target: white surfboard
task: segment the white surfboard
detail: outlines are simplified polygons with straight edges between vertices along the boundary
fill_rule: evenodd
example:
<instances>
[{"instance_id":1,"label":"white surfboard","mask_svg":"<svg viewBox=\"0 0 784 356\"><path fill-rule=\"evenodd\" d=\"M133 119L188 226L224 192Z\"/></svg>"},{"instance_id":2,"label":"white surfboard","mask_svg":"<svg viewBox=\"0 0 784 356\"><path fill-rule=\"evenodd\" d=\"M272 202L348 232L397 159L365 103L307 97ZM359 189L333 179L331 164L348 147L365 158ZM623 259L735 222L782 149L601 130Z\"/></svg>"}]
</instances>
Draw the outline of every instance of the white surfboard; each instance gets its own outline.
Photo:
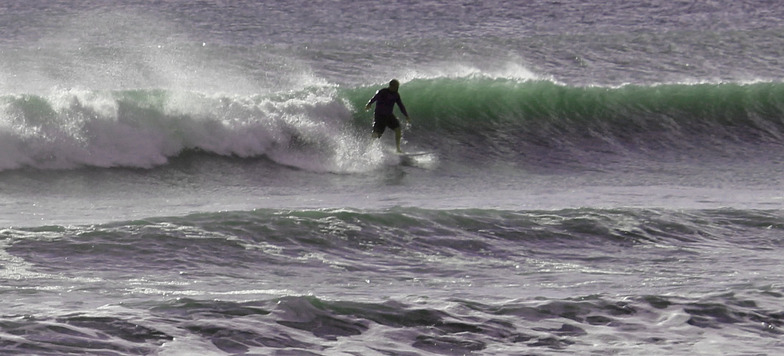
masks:
<instances>
[{"instance_id":1,"label":"white surfboard","mask_svg":"<svg viewBox=\"0 0 784 356\"><path fill-rule=\"evenodd\" d=\"M422 156L430 154L431 154L435 153L431 151L419 151L415 152L405 152L395 153L402 157L411 157Z\"/></svg>"},{"instance_id":2,"label":"white surfboard","mask_svg":"<svg viewBox=\"0 0 784 356\"><path fill-rule=\"evenodd\" d=\"M395 153L400 159L399 163L404 166L416 167L417 168L432 169L436 167L437 163L437 154L433 151L414 151L410 152Z\"/></svg>"}]
</instances>

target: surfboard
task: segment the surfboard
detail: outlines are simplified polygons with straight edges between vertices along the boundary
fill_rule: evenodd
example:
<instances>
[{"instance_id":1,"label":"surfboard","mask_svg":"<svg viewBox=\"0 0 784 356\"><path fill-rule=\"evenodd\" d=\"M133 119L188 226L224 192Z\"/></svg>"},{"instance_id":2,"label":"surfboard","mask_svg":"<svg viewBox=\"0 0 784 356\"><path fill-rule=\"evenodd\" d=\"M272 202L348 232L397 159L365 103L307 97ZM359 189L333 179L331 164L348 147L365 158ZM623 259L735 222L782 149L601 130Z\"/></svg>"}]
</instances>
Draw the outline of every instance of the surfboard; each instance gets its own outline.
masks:
<instances>
[{"instance_id":1,"label":"surfboard","mask_svg":"<svg viewBox=\"0 0 784 356\"><path fill-rule=\"evenodd\" d=\"M413 151L411 152L396 153L400 160L399 163L404 166L417 167L415 168L433 169L437 164L437 154L433 151Z\"/></svg>"},{"instance_id":2,"label":"surfboard","mask_svg":"<svg viewBox=\"0 0 784 356\"><path fill-rule=\"evenodd\" d=\"M431 154L435 153L431 151L418 151L416 152L407 152L395 153L398 155L402 157L411 157L422 156L430 154Z\"/></svg>"}]
</instances>

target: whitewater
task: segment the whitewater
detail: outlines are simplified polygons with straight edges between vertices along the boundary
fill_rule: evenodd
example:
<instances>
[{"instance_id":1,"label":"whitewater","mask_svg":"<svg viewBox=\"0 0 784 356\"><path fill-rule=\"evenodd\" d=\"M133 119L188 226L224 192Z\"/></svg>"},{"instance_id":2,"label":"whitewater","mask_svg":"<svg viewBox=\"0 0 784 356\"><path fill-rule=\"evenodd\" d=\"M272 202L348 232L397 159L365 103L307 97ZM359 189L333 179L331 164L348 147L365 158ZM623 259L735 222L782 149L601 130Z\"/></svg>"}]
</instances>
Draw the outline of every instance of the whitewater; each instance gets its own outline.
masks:
<instances>
[{"instance_id":1,"label":"whitewater","mask_svg":"<svg viewBox=\"0 0 784 356\"><path fill-rule=\"evenodd\" d=\"M563 355L775 355L781 353L784 322L781 249L784 224L784 84L781 71L783 6L773 2L501 1L428 2L80 1L31 0L0 5L0 233L0 353L14 355ZM400 93L413 121L404 131L403 150L430 154L405 158L395 154L392 135L371 139L372 113L364 110L365 103L393 77L401 82Z\"/></svg>"}]
</instances>

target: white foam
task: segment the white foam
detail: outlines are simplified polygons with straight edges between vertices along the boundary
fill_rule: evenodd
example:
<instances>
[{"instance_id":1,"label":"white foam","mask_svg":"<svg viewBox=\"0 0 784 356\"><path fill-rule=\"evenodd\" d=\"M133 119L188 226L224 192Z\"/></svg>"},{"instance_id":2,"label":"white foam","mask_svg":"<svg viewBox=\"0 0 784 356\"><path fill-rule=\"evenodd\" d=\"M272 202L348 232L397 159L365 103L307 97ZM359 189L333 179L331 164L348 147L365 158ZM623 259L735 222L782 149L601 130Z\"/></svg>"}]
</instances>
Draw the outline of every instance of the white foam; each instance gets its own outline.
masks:
<instances>
[{"instance_id":1,"label":"white foam","mask_svg":"<svg viewBox=\"0 0 784 356\"><path fill-rule=\"evenodd\" d=\"M72 89L53 90L47 97L27 96L10 96L0 111L0 134L4 139L0 144L6 153L0 160L0 169L11 169L26 166L47 169L63 169L83 166L148 168L164 164L185 150L199 150L219 155L249 157L265 155L280 163L308 170L340 172L362 171L379 164L379 156L366 154L369 139L357 135L348 123L352 114L348 104L337 98L335 87L325 86L271 96L210 95L197 92L152 90L116 91L91 91Z\"/></svg>"}]
</instances>

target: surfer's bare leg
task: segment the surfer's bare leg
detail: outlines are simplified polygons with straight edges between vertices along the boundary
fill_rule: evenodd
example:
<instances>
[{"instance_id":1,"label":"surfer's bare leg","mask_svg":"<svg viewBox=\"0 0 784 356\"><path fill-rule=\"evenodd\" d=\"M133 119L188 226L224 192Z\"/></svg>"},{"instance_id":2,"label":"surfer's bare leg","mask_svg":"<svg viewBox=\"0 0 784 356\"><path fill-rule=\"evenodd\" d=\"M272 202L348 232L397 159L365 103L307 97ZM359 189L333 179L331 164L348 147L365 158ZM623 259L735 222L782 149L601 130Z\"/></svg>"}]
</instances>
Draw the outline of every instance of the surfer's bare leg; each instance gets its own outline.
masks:
<instances>
[{"instance_id":1,"label":"surfer's bare leg","mask_svg":"<svg viewBox=\"0 0 784 356\"><path fill-rule=\"evenodd\" d=\"M398 153L402 153L402 151L400 147L402 135L402 131L400 127L399 127L395 129L395 138L397 151Z\"/></svg>"}]
</instances>

